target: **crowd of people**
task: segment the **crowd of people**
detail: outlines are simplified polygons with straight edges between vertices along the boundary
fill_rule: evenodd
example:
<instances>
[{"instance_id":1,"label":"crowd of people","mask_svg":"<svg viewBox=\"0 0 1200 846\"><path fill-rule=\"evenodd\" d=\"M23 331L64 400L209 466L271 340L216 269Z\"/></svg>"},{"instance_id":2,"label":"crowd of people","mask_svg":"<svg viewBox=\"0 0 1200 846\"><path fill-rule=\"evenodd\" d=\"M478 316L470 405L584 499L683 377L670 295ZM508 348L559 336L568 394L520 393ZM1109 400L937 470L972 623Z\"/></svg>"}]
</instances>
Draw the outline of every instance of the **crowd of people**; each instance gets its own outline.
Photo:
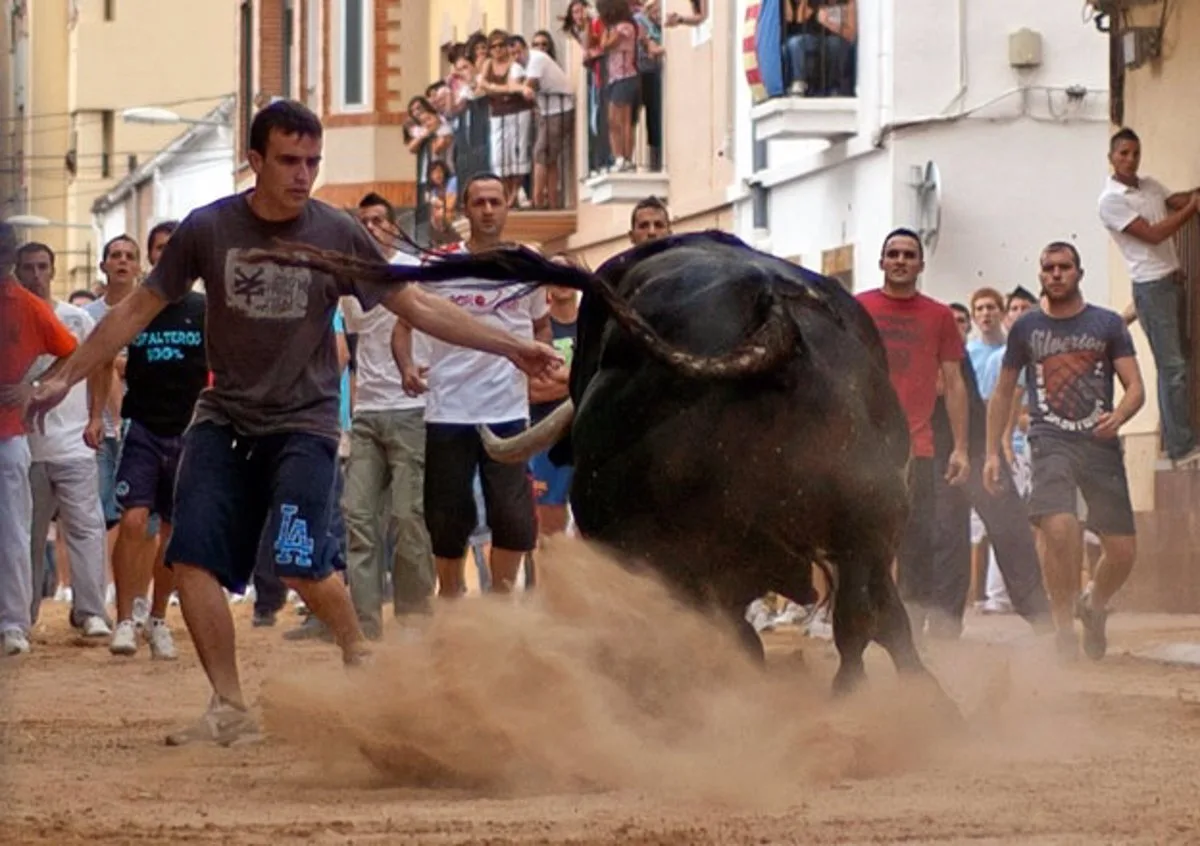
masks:
<instances>
[{"instance_id":1,"label":"crowd of people","mask_svg":"<svg viewBox=\"0 0 1200 846\"><path fill-rule=\"evenodd\" d=\"M704 0L691 0L689 13L672 12L664 16L661 1L635 2L628 0L574 0L567 7L559 33L539 29L528 37L499 29L472 33L466 40L445 45L446 74L410 100L404 138L410 152L418 158L418 222L427 225L435 241L454 242L453 222L461 217L459 189L477 173L493 173L503 178L507 205L519 209L561 209L571 204L575 156L577 70L585 75L587 96L588 174L662 169L662 76L664 27L700 25L708 16ZM635 162L635 131L644 122L647 161ZM577 53L577 65L564 53ZM560 52L558 36L566 38Z\"/></svg>"},{"instance_id":2,"label":"crowd of people","mask_svg":"<svg viewBox=\"0 0 1200 846\"><path fill-rule=\"evenodd\" d=\"M140 244L124 234L103 245L104 292L81 308L53 297L54 251L42 242L17 243L13 227L0 223L0 303L6 353L0 359L0 639L5 656L25 655L44 589L45 546L52 520L72 578L71 623L84 639L108 638L113 654L133 657L144 639L156 660L177 656L165 613L174 594L214 694L203 719L167 737L175 745L204 739L228 744L257 734L240 685L228 599L255 586L255 625L270 626L292 590L312 615L297 633L335 641L349 667L368 659L366 642L382 637L389 595L393 620L404 628L464 593L467 552L491 545L477 560L482 588L502 593L534 584L539 537L568 530L571 469L540 455L527 466L496 461L485 449L478 427L507 438L548 415L567 397L578 307L576 291L455 278L455 257L503 248L514 188L504 173L476 172L461 187L466 239L428 252L403 235L389 201L368 193L350 214L309 198L320 157L323 126L304 105L281 99L256 113L247 142L256 185L151 230L143 268ZM1054 632L1061 656L1075 657L1079 619L1088 656L1105 655L1107 606L1131 572L1136 532L1118 433L1143 404L1144 392L1126 317L1084 302L1082 257L1070 242L1050 242L1039 255L1038 291L977 289L966 306L946 306L917 290L925 260L919 235L897 228L881 245L882 288L857 295L886 346L890 377L911 429L910 519L896 554L896 576L917 634L957 638L971 591L971 542L991 541L999 576L987 601L1010 606L1039 631ZM1126 129L1112 141L1113 178L1101 202L1101 216L1132 263L1136 317L1154 321L1164 279L1177 280L1180 265L1167 238L1200 208L1197 193L1172 194L1136 174L1141 142ZM671 235L671 216L662 201L648 197L632 209L629 237L634 246ZM445 263L445 284L405 285L404 267ZM1171 432L1164 416L1171 456L1184 466L1198 455L1188 432ZM1082 581L1084 524L1103 553ZM314 250L302 266L292 253L264 253L279 239ZM1159 365L1160 396L1170 403L1175 374ZM339 273L356 260L375 274ZM1171 351L1151 332L1155 358ZM116 596L105 596L108 565Z\"/></svg>"}]
</instances>

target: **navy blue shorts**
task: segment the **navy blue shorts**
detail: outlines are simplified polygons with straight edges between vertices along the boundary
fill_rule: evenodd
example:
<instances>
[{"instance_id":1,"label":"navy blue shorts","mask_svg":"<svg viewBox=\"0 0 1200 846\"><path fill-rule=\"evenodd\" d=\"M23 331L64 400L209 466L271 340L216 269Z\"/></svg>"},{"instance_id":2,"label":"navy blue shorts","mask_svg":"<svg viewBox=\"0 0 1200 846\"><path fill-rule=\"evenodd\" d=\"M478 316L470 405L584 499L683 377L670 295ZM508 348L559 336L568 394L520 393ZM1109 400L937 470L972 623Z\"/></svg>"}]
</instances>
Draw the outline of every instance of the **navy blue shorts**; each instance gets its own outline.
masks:
<instances>
[{"instance_id":1,"label":"navy blue shorts","mask_svg":"<svg viewBox=\"0 0 1200 846\"><path fill-rule=\"evenodd\" d=\"M116 473L115 496L121 512L136 508L146 508L167 523L172 522L176 478L183 441L182 436L168 437L159 436L135 421L130 422L121 446L119 465Z\"/></svg>"},{"instance_id":2,"label":"navy blue shorts","mask_svg":"<svg viewBox=\"0 0 1200 846\"><path fill-rule=\"evenodd\" d=\"M193 425L185 435L176 488L174 531L166 552L167 564L184 563L207 569L229 591L243 594L252 577L261 540L277 576L318 581L345 567L340 548L331 531L335 502L336 441L305 433L283 433L257 437L241 437L229 426L204 422Z\"/></svg>"}]
</instances>

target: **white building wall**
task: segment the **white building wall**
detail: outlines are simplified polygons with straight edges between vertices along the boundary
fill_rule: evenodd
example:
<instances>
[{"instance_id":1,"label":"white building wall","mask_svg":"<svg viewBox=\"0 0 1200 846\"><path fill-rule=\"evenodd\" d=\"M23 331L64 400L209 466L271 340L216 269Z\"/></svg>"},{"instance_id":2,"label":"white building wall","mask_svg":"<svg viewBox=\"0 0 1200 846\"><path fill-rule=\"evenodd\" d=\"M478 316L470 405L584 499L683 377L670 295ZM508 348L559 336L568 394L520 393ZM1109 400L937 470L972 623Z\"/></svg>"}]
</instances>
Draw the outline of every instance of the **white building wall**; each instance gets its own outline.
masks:
<instances>
[{"instance_id":1,"label":"white building wall","mask_svg":"<svg viewBox=\"0 0 1200 846\"><path fill-rule=\"evenodd\" d=\"M99 244L101 248L113 238L127 233L126 224L126 208L124 203L119 203L97 216L96 222L100 230Z\"/></svg>"},{"instance_id":2,"label":"white building wall","mask_svg":"<svg viewBox=\"0 0 1200 846\"><path fill-rule=\"evenodd\" d=\"M756 175L769 184L770 251L782 256L800 256L807 266L820 270L821 251L847 244L855 245L855 290L877 287L879 242L892 227L918 224L912 168L935 160L943 180L941 234L923 280L924 290L944 300L962 300L983 283L1010 289L1017 283L1036 286L1036 259L1041 246L1051 239L1076 241L1089 267L1086 289L1093 301L1108 303L1103 233L1096 218L1095 204L1106 173L1107 105L1107 42L1082 21L1077 6L1033 0L998 3L963 0L908 0L898 9L895 0L859 0L859 135L844 142L771 142L768 169ZM1043 65L1027 71L1011 68L1008 59L1008 34L1024 26L1042 33ZM753 179L749 95L744 84L739 94L739 176ZM752 237L749 202L739 207L740 236ZM1090 90L1082 104L1070 103L1063 89L1074 84ZM918 127L891 130L896 123L932 119ZM952 121L946 118L969 111L971 115ZM960 27L966 38L960 53Z\"/></svg>"},{"instance_id":3,"label":"white building wall","mask_svg":"<svg viewBox=\"0 0 1200 846\"><path fill-rule=\"evenodd\" d=\"M155 182L153 215L149 225L168 219L181 220L193 210L234 192L232 130L224 126L204 136L177 156L172 157L156 175Z\"/></svg>"}]
</instances>

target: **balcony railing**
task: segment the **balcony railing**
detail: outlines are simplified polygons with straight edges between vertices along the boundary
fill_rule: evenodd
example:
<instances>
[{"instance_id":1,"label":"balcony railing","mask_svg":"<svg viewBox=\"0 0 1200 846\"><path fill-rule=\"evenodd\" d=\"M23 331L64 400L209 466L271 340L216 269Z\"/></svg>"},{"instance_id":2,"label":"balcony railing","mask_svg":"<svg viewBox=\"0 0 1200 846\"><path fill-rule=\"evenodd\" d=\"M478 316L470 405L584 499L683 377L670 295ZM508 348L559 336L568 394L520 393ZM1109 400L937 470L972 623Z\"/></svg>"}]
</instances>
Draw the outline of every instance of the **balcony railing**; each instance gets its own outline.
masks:
<instances>
[{"instance_id":1,"label":"balcony railing","mask_svg":"<svg viewBox=\"0 0 1200 846\"><path fill-rule=\"evenodd\" d=\"M502 178L510 206L507 233L509 239L542 243L565 237L575 231L576 184L575 167L575 98L571 95L538 94L532 103L521 97L488 98L483 96L470 101L453 122L453 142L447 146L436 143L436 136L422 144L417 152L418 174L417 204L414 218L419 242L435 244L458 241L462 211L459 192L478 173L491 172Z\"/></svg>"},{"instance_id":2,"label":"balcony railing","mask_svg":"<svg viewBox=\"0 0 1200 846\"><path fill-rule=\"evenodd\" d=\"M805 22L788 21L789 6L785 0L763 0L746 19L746 40L754 47L754 54L748 62L748 77L756 102L752 114L758 140L818 138L830 140L855 134L858 122L856 93L858 70L857 27L844 25L845 16L855 13L854 2L827 4L817 8ZM845 38L835 30L847 32Z\"/></svg>"}]
</instances>

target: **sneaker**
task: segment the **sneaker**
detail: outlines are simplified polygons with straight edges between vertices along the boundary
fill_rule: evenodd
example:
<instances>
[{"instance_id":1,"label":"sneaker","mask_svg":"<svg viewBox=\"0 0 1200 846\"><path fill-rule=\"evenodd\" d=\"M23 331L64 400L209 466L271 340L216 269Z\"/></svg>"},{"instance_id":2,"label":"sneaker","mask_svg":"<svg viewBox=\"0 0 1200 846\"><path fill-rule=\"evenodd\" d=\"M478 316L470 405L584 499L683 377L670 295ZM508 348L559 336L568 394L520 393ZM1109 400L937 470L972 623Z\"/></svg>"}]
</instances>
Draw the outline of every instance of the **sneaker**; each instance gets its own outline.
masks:
<instances>
[{"instance_id":1,"label":"sneaker","mask_svg":"<svg viewBox=\"0 0 1200 846\"><path fill-rule=\"evenodd\" d=\"M83 638L101 638L111 636L113 633L107 622L101 617L93 615L84 618L79 628Z\"/></svg>"},{"instance_id":2,"label":"sneaker","mask_svg":"<svg viewBox=\"0 0 1200 846\"><path fill-rule=\"evenodd\" d=\"M1083 627L1083 648L1086 655L1091 659L1097 661L1105 656L1107 647L1106 634L1106 624L1108 613L1106 609L1096 609L1093 604L1091 594L1081 593L1075 604L1075 617L1080 620Z\"/></svg>"},{"instance_id":3,"label":"sneaker","mask_svg":"<svg viewBox=\"0 0 1200 846\"><path fill-rule=\"evenodd\" d=\"M172 661L177 659L177 653L171 632L165 620L151 617L143 633L150 648L152 660Z\"/></svg>"},{"instance_id":4,"label":"sneaker","mask_svg":"<svg viewBox=\"0 0 1200 846\"><path fill-rule=\"evenodd\" d=\"M123 620L118 623L110 641L109 650L113 655L130 656L135 655L138 649L136 625L133 620Z\"/></svg>"},{"instance_id":5,"label":"sneaker","mask_svg":"<svg viewBox=\"0 0 1200 846\"><path fill-rule=\"evenodd\" d=\"M195 723L187 727L167 735L165 741L167 746L181 746L196 742L212 742L225 747L255 742L263 738L254 720L247 712L222 701L214 695L205 714Z\"/></svg>"},{"instance_id":6,"label":"sneaker","mask_svg":"<svg viewBox=\"0 0 1200 846\"><path fill-rule=\"evenodd\" d=\"M30 651L30 644L26 635L22 630L12 629L4 632L2 636L2 642L3 654L6 656L14 656L28 654Z\"/></svg>"},{"instance_id":7,"label":"sneaker","mask_svg":"<svg viewBox=\"0 0 1200 846\"><path fill-rule=\"evenodd\" d=\"M132 618L135 624L140 628L144 627L149 619L150 611L150 604L145 597L138 597L134 599L132 609Z\"/></svg>"}]
</instances>

